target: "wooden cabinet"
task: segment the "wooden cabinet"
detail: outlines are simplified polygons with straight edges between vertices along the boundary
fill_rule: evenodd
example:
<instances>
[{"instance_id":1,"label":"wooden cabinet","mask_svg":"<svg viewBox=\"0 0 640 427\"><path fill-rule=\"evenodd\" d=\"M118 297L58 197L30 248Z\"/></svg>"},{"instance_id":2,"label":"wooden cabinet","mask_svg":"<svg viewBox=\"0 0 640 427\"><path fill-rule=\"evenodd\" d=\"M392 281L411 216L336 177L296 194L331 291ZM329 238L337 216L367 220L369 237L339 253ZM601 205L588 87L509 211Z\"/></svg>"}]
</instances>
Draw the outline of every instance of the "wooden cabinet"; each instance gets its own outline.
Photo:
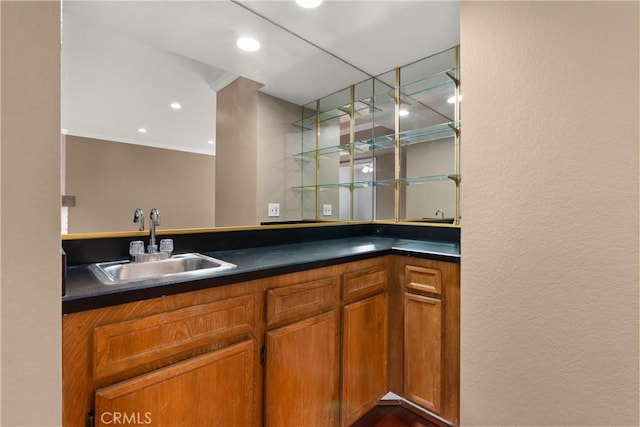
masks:
<instances>
[{"instance_id":1,"label":"wooden cabinet","mask_svg":"<svg viewBox=\"0 0 640 427\"><path fill-rule=\"evenodd\" d=\"M99 326L94 329L94 378L98 379L162 361L204 346L209 343L238 335L247 335L252 333L254 324L253 299L251 295L244 296L206 303L125 321Z\"/></svg>"},{"instance_id":2,"label":"wooden cabinet","mask_svg":"<svg viewBox=\"0 0 640 427\"><path fill-rule=\"evenodd\" d=\"M402 367L401 374L396 365L395 372L402 375L401 396L453 423L458 425L459 414L459 265L451 263L405 257L397 257L396 268L401 286L396 289L396 302L402 301L403 317L396 315L393 328L403 337L401 342L396 341L403 349L402 359L395 357Z\"/></svg>"},{"instance_id":3,"label":"wooden cabinet","mask_svg":"<svg viewBox=\"0 0 640 427\"><path fill-rule=\"evenodd\" d=\"M382 262L375 266L348 272L342 275L343 298L345 302L342 312L342 370L341 393L341 426L349 426L372 408L388 392L388 375L387 371L388 349L388 300L386 291L388 283L388 263Z\"/></svg>"},{"instance_id":4,"label":"wooden cabinet","mask_svg":"<svg viewBox=\"0 0 640 427\"><path fill-rule=\"evenodd\" d=\"M405 293L404 304L405 329L404 342L404 376L405 380L404 389L404 396L419 405L436 413L441 413L442 390L441 386L442 376L442 301L438 299Z\"/></svg>"},{"instance_id":5,"label":"wooden cabinet","mask_svg":"<svg viewBox=\"0 0 640 427\"><path fill-rule=\"evenodd\" d=\"M337 281L335 273L330 275L331 269L322 269L312 273L287 275L280 279L265 281L266 330L264 346L265 426L332 426L336 424L337 407L334 403L338 401L337 371L338 365L338 324L335 307L337 300ZM295 280L308 280L295 284ZM320 277L315 277L319 273L325 273Z\"/></svg>"},{"instance_id":6,"label":"wooden cabinet","mask_svg":"<svg viewBox=\"0 0 640 427\"><path fill-rule=\"evenodd\" d=\"M85 419L92 419L96 425L121 424L125 425L144 424L156 426L192 425L222 425L235 426L256 425L257 409L255 403L259 395L256 387L259 361L255 341L256 318L254 292L249 283L223 287L135 302L63 316L63 426L68 427L85 427ZM224 404L213 405L216 400Z\"/></svg>"},{"instance_id":7,"label":"wooden cabinet","mask_svg":"<svg viewBox=\"0 0 640 427\"><path fill-rule=\"evenodd\" d=\"M284 287L269 289L266 292L266 324L267 328L296 321L304 318L330 310L335 306L337 295L337 282L335 277L327 276L301 283L298 283ZM295 279L299 275L288 275L289 278Z\"/></svg>"},{"instance_id":8,"label":"wooden cabinet","mask_svg":"<svg viewBox=\"0 0 640 427\"><path fill-rule=\"evenodd\" d=\"M411 257L389 255L246 282L63 315L63 426L83 427L88 414L97 425L124 424L144 424L156 426L193 425L256 426L349 426L371 409L389 390L457 425L458 420L459 372L459 265Z\"/></svg>"},{"instance_id":9,"label":"wooden cabinet","mask_svg":"<svg viewBox=\"0 0 640 427\"><path fill-rule=\"evenodd\" d=\"M265 374L265 426L270 427L296 426L323 427L335 425L336 409L334 402L338 402L337 385L334 375L337 369L336 340L337 327L335 314L333 310L326 313L296 322L267 332L265 341L266 351Z\"/></svg>"},{"instance_id":10,"label":"wooden cabinet","mask_svg":"<svg viewBox=\"0 0 640 427\"><path fill-rule=\"evenodd\" d=\"M131 379L97 390L95 396L95 426L105 426L115 424L124 424L128 425L145 424L156 426L239 426L253 426L253 398L246 398L253 395L254 365L253 361L254 343L252 339L225 348L188 359Z\"/></svg>"}]
</instances>

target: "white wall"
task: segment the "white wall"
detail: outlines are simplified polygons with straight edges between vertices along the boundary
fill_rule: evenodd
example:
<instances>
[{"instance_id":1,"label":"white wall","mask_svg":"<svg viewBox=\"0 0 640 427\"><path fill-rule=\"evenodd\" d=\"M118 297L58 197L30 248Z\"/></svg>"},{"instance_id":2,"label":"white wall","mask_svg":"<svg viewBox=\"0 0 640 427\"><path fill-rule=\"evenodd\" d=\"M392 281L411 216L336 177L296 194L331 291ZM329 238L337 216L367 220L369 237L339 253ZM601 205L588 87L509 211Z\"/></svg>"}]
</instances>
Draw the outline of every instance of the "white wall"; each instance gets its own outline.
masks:
<instances>
[{"instance_id":1,"label":"white wall","mask_svg":"<svg viewBox=\"0 0 640 427\"><path fill-rule=\"evenodd\" d=\"M51 0L40 2L22 2L2 1L0 5L1 63L0 167L1 197L0 279L2 296L0 313L1 359L1 409L0 426L53 426L61 423L61 366L60 201L60 2Z\"/></svg>"},{"instance_id":2,"label":"white wall","mask_svg":"<svg viewBox=\"0 0 640 427\"><path fill-rule=\"evenodd\" d=\"M462 172L461 419L463 425L581 425L638 425L639 330L638 257L639 216L638 155L639 86L638 2L463 2L461 6L461 48L463 107Z\"/></svg>"},{"instance_id":3,"label":"white wall","mask_svg":"<svg viewBox=\"0 0 640 427\"><path fill-rule=\"evenodd\" d=\"M107 18L99 26L94 22L86 22L84 15L76 10L85 8L90 2L64 2L62 77L62 127L72 135L212 155L215 149L207 142L215 138L216 95L212 86L231 75L225 71L143 42L133 37L116 32ZM183 108L179 112L168 107L174 101L181 103ZM146 128L148 132L143 135L136 130L141 127Z\"/></svg>"}]
</instances>

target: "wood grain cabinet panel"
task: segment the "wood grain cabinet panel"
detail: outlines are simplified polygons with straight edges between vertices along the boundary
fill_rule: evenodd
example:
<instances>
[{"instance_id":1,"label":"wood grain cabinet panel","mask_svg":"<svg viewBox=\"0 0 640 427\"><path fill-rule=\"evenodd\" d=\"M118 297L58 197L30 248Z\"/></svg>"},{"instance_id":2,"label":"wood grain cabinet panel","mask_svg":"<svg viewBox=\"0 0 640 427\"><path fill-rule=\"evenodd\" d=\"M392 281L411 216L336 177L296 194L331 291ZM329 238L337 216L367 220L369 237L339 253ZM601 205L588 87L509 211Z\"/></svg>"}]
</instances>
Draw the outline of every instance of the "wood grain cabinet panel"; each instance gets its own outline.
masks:
<instances>
[{"instance_id":1,"label":"wood grain cabinet panel","mask_svg":"<svg viewBox=\"0 0 640 427\"><path fill-rule=\"evenodd\" d=\"M412 265L405 265L405 277L407 289L420 293L425 293L440 296L442 292L442 273L440 269L436 268L431 268Z\"/></svg>"},{"instance_id":2,"label":"wood grain cabinet panel","mask_svg":"<svg viewBox=\"0 0 640 427\"><path fill-rule=\"evenodd\" d=\"M404 334L404 391L405 397L417 404L436 413L440 413L441 408L442 390L441 384L442 378L442 300L413 294L406 292L404 307L405 311Z\"/></svg>"},{"instance_id":3,"label":"wood grain cabinet panel","mask_svg":"<svg viewBox=\"0 0 640 427\"><path fill-rule=\"evenodd\" d=\"M390 389L404 397L455 425L459 424L460 335L460 265L456 263L402 256L394 258L394 269L398 286L391 287L389 292L390 304ZM402 306L402 310L393 309Z\"/></svg>"},{"instance_id":4,"label":"wood grain cabinet panel","mask_svg":"<svg viewBox=\"0 0 640 427\"><path fill-rule=\"evenodd\" d=\"M212 426L239 427L255 425L253 405L254 346L252 340L242 342L223 349L192 358L146 374L97 390L95 396L95 425L100 426L125 425L151 425L155 427L192 426Z\"/></svg>"},{"instance_id":5,"label":"wood grain cabinet panel","mask_svg":"<svg viewBox=\"0 0 640 427\"><path fill-rule=\"evenodd\" d=\"M338 370L336 315L333 310L326 313L266 332L265 341L266 350L265 373L265 426L270 427L327 427L335 425L338 396L337 374Z\"/></svg>"},{"instance_id":6,"label":"wood grain cabinet panel","mask_svg":"<svg viewBox=\"0 0 640 427\"><path fill-rule=\"evenodd\" d=\"M320 313L333 307L337 297L337 281L335 277L329 277L312 281L279 288L269 289L266 293L266 316L267 326L272 326L281 323Z\"/></svg>"},{"instance_id":7,"label":"wood grain cabinet panel","mask_svg":"<svg viewBox=\"0 0 640 427\"><path fill-rule=\"evenodd\" d=\"M347 272L342 275L342 297L345 302L350 302L363 297L384 291L387 287L388 281L388 265L383 260L383 263L372 267Z\"/></svg>"},{"instance_id":8,"label":"wood grain cabinet panel","mask_svg":"<svg viewBox=\"0 0 640 427\"><path fill-rule=\"evenodd\" d=\"M382 293L347 305L343 308L342 387L342 409L341 416L342 426L348 426L375 406L379 399L385 395L388 390L387 362L388 358L388 301L386 293Z\"/></svg>"},{"instance_id":9,"label":"wood grain cabinet panel","mask_svg":"<svg viewBox=\"0 0 640 427\"><path fill-rule=\"evenodd\" d=\"M94 334L95 351L94 364L94 378L99 379L188 351L211 343L217 340L227 339L244 334L249 335L254 329L254 308L253 297L249 295L166 312L132 320L96 327Z\"/></svg>"}]
</instances>

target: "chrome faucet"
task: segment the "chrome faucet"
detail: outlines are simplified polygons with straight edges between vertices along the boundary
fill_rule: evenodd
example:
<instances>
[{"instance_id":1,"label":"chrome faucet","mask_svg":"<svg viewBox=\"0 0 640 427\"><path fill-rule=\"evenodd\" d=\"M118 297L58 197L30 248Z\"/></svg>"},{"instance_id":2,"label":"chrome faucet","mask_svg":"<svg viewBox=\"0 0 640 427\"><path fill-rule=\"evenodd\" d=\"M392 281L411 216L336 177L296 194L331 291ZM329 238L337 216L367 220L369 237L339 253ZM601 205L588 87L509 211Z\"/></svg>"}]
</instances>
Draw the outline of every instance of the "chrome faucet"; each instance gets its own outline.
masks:
<instances>
[{"instance_id":1,"label":"chrome faucet","mask_svg":"<svg viewBox=\"0 0 640 427\"><path fill-rule=\"evenodd\" d=\"M134 213L133 221L134 223L138 223L139 225L138 231L144 231L144 214L142 209L138 208L137 207Z\"/></svg>"},{"instance_id":2,"label":"chrome faucet","mask_svg":"<svg viewBox=\"0 0 640 427\"><path fill-rule=\"evenodd\" d=\"M435 212L435 214L437 218L438 214L441 214L443 220L445 219L444 215L445 215L444 211L439 209Z\"/></svg>"},{"instance_id":3,"label":"chrome faucet","mask_svg":"<svg viewBox=\"0 0 640 427\"><path fill-rule=\"evenodd\" d=\"M129 254L133 262L140 262L164 260L170 257L173 251L173 239L162 239L160 242L160 249L156 243L156 226L160 226L160 214L157 208L153 208L150 213L150 236L146 254L145 251L144 242L140 240L130 242L129 250ZM142 209L137 208L134 213L134 217L133 222L139 224L139 231L144 231L144 217Z\"/></svg>"},{"instance_id":4,"label":"chrome faucet","mask_svg":"<svg viewBox=\"0 0 640 427\"><path fill-rule=\"evenodd\" d=\"M152 208L150 214L150 237L149 244L147 247L147 251L149 254L158 252L158 247L156 243L156 235L155 228L160 225L160 213L156 208Z\"/></svg>"}]
</instances>

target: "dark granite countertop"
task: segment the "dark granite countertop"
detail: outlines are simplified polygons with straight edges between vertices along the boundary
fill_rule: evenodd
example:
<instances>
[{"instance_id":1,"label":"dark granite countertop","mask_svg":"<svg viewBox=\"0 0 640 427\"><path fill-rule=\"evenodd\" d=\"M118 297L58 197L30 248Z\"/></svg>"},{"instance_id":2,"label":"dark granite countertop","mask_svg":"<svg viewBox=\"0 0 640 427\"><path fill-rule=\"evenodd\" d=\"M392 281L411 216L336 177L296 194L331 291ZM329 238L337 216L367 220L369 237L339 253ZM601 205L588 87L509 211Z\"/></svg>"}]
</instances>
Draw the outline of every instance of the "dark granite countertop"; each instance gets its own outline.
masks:
<instances>
[{"instance_id":1,"label":"dark granite countertop","mask_svg":"<svg viewBox=\"0 0 640 427\"><path fill-rule=\"evenodd\" d=\"M311 269L390 254L400 254L460 263L460 244L440 241L416 240L388 237L379 237L369 235L316 241L207 252L202 254L236 264L235 268L217 272L202 278L165 281L159 284L153 280L121 285L106 285L97 280L86 264L72 266L67 269L66 294L62 299L63 313L70 313L114 305L143 299L175 294Z\"/></svg>"}]
</instances>

